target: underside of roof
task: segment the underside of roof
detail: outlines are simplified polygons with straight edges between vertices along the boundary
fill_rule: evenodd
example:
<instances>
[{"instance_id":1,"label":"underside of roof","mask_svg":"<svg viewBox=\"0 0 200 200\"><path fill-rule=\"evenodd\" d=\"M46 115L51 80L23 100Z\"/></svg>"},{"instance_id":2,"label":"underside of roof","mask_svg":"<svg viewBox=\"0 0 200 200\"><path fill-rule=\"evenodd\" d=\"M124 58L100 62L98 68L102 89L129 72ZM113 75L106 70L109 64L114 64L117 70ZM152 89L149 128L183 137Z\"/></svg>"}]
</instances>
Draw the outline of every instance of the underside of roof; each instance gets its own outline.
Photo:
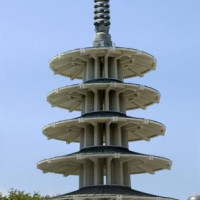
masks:
<instances>
[{"instance_id":1,"label":"underside of roof","mask_svg":"<svg viewBox=\"0 0 200 200\"><path fill-rule=\"evenodd\" d=\"M168 159L161 157L138 153L130 151L126 148L111 146L94 146L96 147L91 147L83 149L78 152L71 154L52 158L44 160L38 163L38 168L46 172L51 172L61 174L65 176L72 175L78 175L81 164L86 160L94 158L99 158L103 159L107 158L118 159L121 163L128 162L129 166L129 170L130 174L148 173L153 174L157 171L165 169L170 169L172 162ZM106 168L104 171L105 172Z\"/></svg>"},{"instance_id":2,"label":"underside of roof","mask_svg":"<svg viewBox=\"0 0 200 200\"><path fill-rule=\"evenodd\" d=\"M43 134L47 136L49 140L50 139L55 139L65 141L68 143L75 142L80 142L80 135L82 134L82 130L89 124L96 123L105 123L109 122L117 124L124 128L125 130L128 134L128 141L137 141L141 140L150 141L151 139L152 138L157 136L164 135L165 131L165 126L162 124L158 122L146 119L129 117L122 113L112 112L91 112L93 113L88 113L79 118L68 120L61 121L50 124L43 128Z\"/></svg>"},{"instance_id":3,"label":"underside of roof","mask_svg":"<svg viewBox=\"0 0 200 200\"><path fill-rule=\"evenodd\" d=\"M99 83L88 83L77 85L68 86L56 89L51 92L47 95L47 100L52 106L67 109L70 111L76 110L80 111L82 108L83 101L83 97L87 95L88 91L98 90L99 91L105 91L109 89L109 91L116 91L114 92L119 93L124 96L123 97L125 101L124 105L126 110L138 109L139 108L144 109L148 106L157 103L159 103L160 97L160 93L156 90L152 88L141 85L124 83L118 83L114 82L108 83L103 83L97 82Z\"/></svg>"},{"instance_id":4,"label":"underside of roof","mask_svg":"<svg viewBox=\"0 0 200 200\"><path fill-rule=\"evenodd\" d=\"M104 47L102 48L90 48L78 49L59 54L50 61L50 66L54 73L74 79L74 78L81 79L83 78L83 71L86 66L87 62L88 59L94 57L92 56L97 56L99 57L107 55L108 56L116 58L119 58L121 63L122 63L123 68L123 72L124 78L126 78L138 76L142 76L146 73L152 70L155 70L156 66L156 59L151 55L142 51L141 51L134 49L118 47Z\"/></svg>"}]
</instances>

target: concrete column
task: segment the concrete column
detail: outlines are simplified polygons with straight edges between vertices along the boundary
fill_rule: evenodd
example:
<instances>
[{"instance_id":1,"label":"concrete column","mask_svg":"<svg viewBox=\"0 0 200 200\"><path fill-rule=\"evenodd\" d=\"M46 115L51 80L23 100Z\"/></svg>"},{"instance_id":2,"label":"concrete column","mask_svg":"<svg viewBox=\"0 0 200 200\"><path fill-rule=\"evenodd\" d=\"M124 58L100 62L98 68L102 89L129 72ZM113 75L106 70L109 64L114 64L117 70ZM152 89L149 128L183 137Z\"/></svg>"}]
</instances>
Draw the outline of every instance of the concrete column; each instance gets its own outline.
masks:
<instances>
[{"instance_id":1,"label":"concrete column","mask_svg":"<svg viewBox=\"0 0 200 200\"><path fill-rule=\"evenodd\" d=\"M112 184L121 185L122 185L121 174L121 170L120 163L119 159L113 159L112 162Z\"/></svg>"},{"instance_id":2,"label":"concrete column","mask_svg":"<svg viewBox=\"0 0 200 200\"><path fill-rule=\"evenodd\" d=\"M93 90L94 96L94 111L99 111L100 109L99 95L99 91L96 89Z\"/></svg>"},{"instance_id":3,"label":"concrete column","mask_svg":"<svg viewBox=\"0 0 200 200\"><path fill-rule=\"evenodd\" d=\"M121 128L117 126L119 125L116 124L112 124L111 129L111 145L120 146L121 146Z\"/></svg>"},{"instance_id":4,"label":"concrete column","mask_svg":"<svg viewBox=\"0 0 200 200\"><path fill-rule=\"evenodd\" d=\"M123 67L121 65L120 61L117 61L117 65L118 77L119 80L123 81Z\"/></svg>"},{"instance_id":5,"label":"concrete column","mask_svg":"<svg viewBox=\"0 0 200 200\"><path fill-rule=\"evenodd\" d=\"M86 130L85 128L84 141L85 145L84 146L85 148L88 147L94 146L94 127L93 129L92 125L87 125Z\"/></svg>"},{"instance_id":6,"label":"concrete column","mask_svg":"<svg viewBox=\"0 0 200 200\"><path fill-rule=\"evenodd\" d=\"M120 107L119 105L120 112L125 113L126 113L126 109L125 106L126 108L125 103L125 97L124 99L123 94L121 94L118 96L119 102Z\"/></svg>"},{"instance_id":7,"label":"concrete column","mask_svg":"<svg viewBox=\"0 0 200 200\"><path fill-rule=\"evenodd\" d=\"M106 125L106 134L105 132L106 137L106 141L105 142L106 146L110 146L111 142L110 128L110 122L107 122Z\"/></svg>"},{"instance_id":8,"label":"concrete column","mask_svg":"<svg viewBox=\"0 0 200 200\"><path fill-rule=\"evenodd\" d=\"M85 187L87 184L86 179L87 181L86 173L87 175L86 171L87 167L86 169L86 162L84 162L83 167L83 186Z\"/></svg>"},{"instance_id":9,"label":"concrete column","mask_svg":"<svg viewBox=\"0 0 200 200\"><path fill-rule=\"evenodd\" d=\"M114 145L115 143L115 124L112 123L110 127L110 145Z\"/></svg>"},{"instance_id":10,"label":"concrete column","mask_svg":"<svg viewBox=\"0 0 200 200\"><path fill-rule=\"evenodd\" d=\"M130 175L129 169L128 162L125 162L123 165L123 170L124 184L126 186L131 186Z\"/></svg>"},{"instance_id":11,"label":"concrete column","mask_svg":"<svg viewBox=\"0 0 200 200\"><path fill-rule=\"evenodd\" d=\"M81 164L79 170L79 188L83 187L84 185L84 166L85 165Z\"/></svg>"},{"instance_id":12,"label":"concrete column","mask_svg":"<svg viewBox=\"0 0 200 200\"><path fill-rule=\"evenodd\" d=\"M112 90L111 90L109 94L110 107L110 111L117 111L117 106L116 101L117 103L116 96L116 91Z\"/></svg>"},{"instance_id":13,"label":"concrete column","mask_svg":"<svg viewBox=\"0 0 200 200\"><path fill-rule=\"evenodd\" d=\"M85 108L86 101L85 103L86 99L84 96L82 99L82 113L81 111L82 115L85 114L85 110L86 106Z\"/></svg>"},{"instance_id":14,"label":"concrete column","mask_svg":"<svg viewBox=\"0 0 200 200\"><path fill-rule=\"evenodd\" d=\"M103 183L103 170L104 166L102 162L102 159L98 158L97 157L94 161L94 184L97 185L102 185Z\"/></svg>"},{"instance_id":15,"label":"concrete column","mask_svg":"<svg viewBox=\"0 0 200 200\"><path fill-rule=\"evenodd\" d=\"M85 98L84 103L84 107L85 109L84 113L88 112L87 111L87 103L88 105L87 100L87 93L84 98Z\"/></svg>"},{"instance_id":16,"label":"concrete column","mask_svg":"<svg viewBox=\"0 0 200 200\"><path fill-rule=\"evenodd\" d=\"M94 145L97 146L101 146L102 144L103 136L100 132L100 126L97 122L95 125L94 123Z\"/></svg>"},{"instance_id":17,"label":"concrete column","mask_svg":"<svg viewBox=\"0 0 200 200\"><path fill-rule=\"evenodd\" d=\"M109 58L108 61L109 68L108 69L109 78L115 78L115 74L114 63L114 59L113 58Z\"/></svg>"},{"instance_id":18,"label":"concrete column","mask_svg":"<svg viewBox=\"0 0 200 200\"><path fill-rule=\"evenodd\" d=\"M114 79L118 79L118 75L117 64L117 60L114 58L109 58L109 77Z\"/></svg>"},{"instance_id":19,"label":"concrete column","mask_svg":"<svg viewBox=\"0 0 200 200\"><path fill-rule=\"evenodd\" d=\"M116 100L116 111L120 112L120 102L119 95L116 91L116 98L115 96Z\"/></svg>"},{"instance_id":20,"label":"concrete column","mask_svg":"<svg viewBox=\"0 0 200 200\"><path fill-rule=\"evenodd\" d=\"M114 59L114 65L113 63L114 67L113 65L114 73L115 80L116 79L118 79L118 74L117 61L118 60Z\"/></svg>"},{"instance_id":21,"label":"concrete column","mask_svg":"<svg viewBox=\"0 0 200 200\"><path fill-rule=\"evenodd\" d=\"M122 146L123 147L128 148L128 133L124 127L122 127L121 130Z\"/></svg>"},{"instance_id":22,"label":"concrete column","mask_svg":"<svg viewBox=\"0 0 200 200\"><path fill-rule=\"evenodd\" d=\"M88 70L89 72L89 63L90 61L88 59L85 70L86 72L86 76L85 74L86 78L86 81L90 80L89 79Z\"/></svg>"},{"instance_id":23,"label":"concrete column","mask_svg":"<svg viewBox=\"0 0 200 200\"><path fill-rule=\"evenodd\" d=\"M100 100L98 99L100 99L99 95L100 97L99 92L97 89L96 95L97 103L97 108L96 106L97 111L100 111Z\"/></svg>"},{"instance_id":24,"label":"concrete column","mask_svg":"<svg viewBox=\"0 0 200 200\"><path fill-rule=\"evenodd\" d=\"M95 77L94 75L95 79L101 78L100 77L100 64L98 56L96 56L95 59Z\"/></svg>"},{"instance_id":25,"label":"concrete column","mask_svg":"<svg viewBox=\"0 0 200 200\"><path fill-rule=\"evenodd\" d=\"M109 107L110 109L109 104L109 91L107 88L105 91L105 111L109 111Z\"/></svg>"},{"instance_id":26,"label":"concrete column","mask_svg":"<svg viewBox=\"0 0 200 200\"><path fill-rule=\"evenodd\" d=\"M117 144L118 146L122 146L121 135L121 129L118 125L117 128Z\"/></svg>"},{"instance_id":27,"label":"concrete column","mask_svg":"<svg viewBox=\"0 0 200 200\"><path fill-rule=\"evenodd\" d=\"M94 185L94 163L92 161L88 160L86 160L84 164L84 186Z\"/></svg>"},{"instance_id":28,"label":"concrete column","mask_svg":"<svg viewBox=\"0 0 200 200\"><path fill-rule=\"evenodd\" d=\"M87 63L83 70L83 81L84 83L87 79L87 72L86 74L87 67Z\"/></svg>"},{"instance_id":29,"label":"concrete column","mask_svg":"<svg viewBox=\"0 0 200 200\"><path fill-rule=\"evenodd\" d=\"M87 62L87 80L95 79L94 78L94 61L92 58L88 60L90 61Z\"/></svg>"},{"instance_id":30,"label":"concrete column","mask_svg":"<svg viewBox=\"0 0 200 200\"><path fill-rule=\"evenodd\" d=\"M107 78L108 78L108 58L106 55L104 58L104 77Z\"/></svg>"},{"instance_id":31,"label":"concrete column","mask_svg":"<svg viewBox=\"0 0 200 200\"><path fill-rule=\"evenodd\" d=\"M107 158L106 161L106 185L111 185L111 164L112 158Z\"/></svg>"},{"instance_id":32,"label":"concrete column","mask_svg":"<svg viewBox=\"0 0 200 200\"><path fill-rule=\"evenodd\" d=\"M82 129L80 135L80 149L82 149L86 146L83 145L85 145L84 141L85 135L84 137L85 131L85 129Z\"/></svg>"},{"instance_id":33,"label":"concrete column","mask_svg":"<svg viewBox=\"0 0 200 200\"><path fill-rule=\"evenodd\" d=\"M93 112L94 110L94 95L92 91L88 91L86 95L86 112Z\"/></svg>"},{"instance_id":34,"label":"concrete column","mask_svg":"<svg viewBox=\"0 0 200 200\"><path fill-rule=\"evenodd\" d=\"M120 185L123 185L124 183L124 179L123 175L124 177L123 172L123 165L120 161L120 175L119 173L120 179Z\"/></svg>"},{"instance_id":35,"label":"concrete column","mask_svg":"<svg viewBox=\"0 0 200 200\"><path fill-rule=\"evenodd\" d=\"M105 92L100 90L99 89L98 94L99 99L98 102L99 110L103 111L104 109L105 111L105 105L104 107L105 101L105 94L104 96Z\"/></svg>"}]
</instances>

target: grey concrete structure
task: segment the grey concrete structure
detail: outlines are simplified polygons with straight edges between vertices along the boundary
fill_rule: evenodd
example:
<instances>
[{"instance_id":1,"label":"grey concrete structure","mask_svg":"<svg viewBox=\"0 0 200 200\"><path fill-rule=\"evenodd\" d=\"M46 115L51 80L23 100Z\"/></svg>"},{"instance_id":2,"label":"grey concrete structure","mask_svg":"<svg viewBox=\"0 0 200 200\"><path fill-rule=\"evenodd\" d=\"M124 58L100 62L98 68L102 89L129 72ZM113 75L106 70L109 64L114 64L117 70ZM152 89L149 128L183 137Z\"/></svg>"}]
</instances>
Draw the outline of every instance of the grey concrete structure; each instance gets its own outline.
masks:
<instances>
[{"instance_id":1,"label":"grey concrete structure","mask_svg":"<svg viewBox=\"0 0 200 200\"><path fill-rule=\"evenodd\" d=\"M200 200L200 195L192 195L192 196L187 199L189 200Z\"/></svg>"},{"instance_id":2,"label":"grey concrete structure","mask_svg":"<svg viewBox=\"0 0 200 200\"><path fill-rule=\"evenodd\" d=\"M79 190L56 197L56 199L136 199L144 200L171 199L141 192L131 189L131 181L130 176L133 174L148 173L153 174L159 170L170 169L172 162L166 158L133 152L129 150L129 142L142 140L149 141L153 138L159 136L163 136L165 132L165 126L158 122L151 120L126 116L126 111L136 109L145 109L149 106L159 102L160 98L160 94L157 90L141 85L128 83L124 83L124 79L137 76L143 77L145 73L155 70L156 64L156 59L149 54L135 49L114 47L109 33L110 21L109 0L95 0L94 24L96 33L94 40L93 47L78 49L59 54L51 60L50 66L54 73L67 77L73 80L77 78L83 80L82 84L75 85L59 88L51 92L47 96L47 101L53 106L69 110L71 112L75 110L81 112L81 116L78 118L56 122L48 125L43 129L43 133L49 139L54 139L64 141L68 143L75 142L80 143L80 150L73 154L56 157L44 160L38 163L38 168L45 173L50 172L61 174L65 176L74 175L79 176Z\"/></svg>"}]
</instances>

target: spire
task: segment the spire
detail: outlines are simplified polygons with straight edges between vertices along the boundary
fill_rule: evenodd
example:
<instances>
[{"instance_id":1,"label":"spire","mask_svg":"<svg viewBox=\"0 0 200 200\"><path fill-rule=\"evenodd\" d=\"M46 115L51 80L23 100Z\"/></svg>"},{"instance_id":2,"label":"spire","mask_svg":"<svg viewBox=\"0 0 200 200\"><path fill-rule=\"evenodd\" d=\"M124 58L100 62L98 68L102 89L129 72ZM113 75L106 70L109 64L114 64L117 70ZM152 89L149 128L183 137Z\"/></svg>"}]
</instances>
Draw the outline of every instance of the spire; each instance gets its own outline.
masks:
<instances>
[{"instance_id":1,"label":"spire","mask_svg":"<svg viewBox=\"0 0 200 200\"><path fill-rule=\"evenodd\" d=\"M110 9L109 0L94 0L95 4L94 9L95 7L94 16L95 33L96 31L95 36L93 44L94 47L101 47L108 46L112 46L112 44L111 37L109 33L110 25Z\"/></svg>"}]
</instances>

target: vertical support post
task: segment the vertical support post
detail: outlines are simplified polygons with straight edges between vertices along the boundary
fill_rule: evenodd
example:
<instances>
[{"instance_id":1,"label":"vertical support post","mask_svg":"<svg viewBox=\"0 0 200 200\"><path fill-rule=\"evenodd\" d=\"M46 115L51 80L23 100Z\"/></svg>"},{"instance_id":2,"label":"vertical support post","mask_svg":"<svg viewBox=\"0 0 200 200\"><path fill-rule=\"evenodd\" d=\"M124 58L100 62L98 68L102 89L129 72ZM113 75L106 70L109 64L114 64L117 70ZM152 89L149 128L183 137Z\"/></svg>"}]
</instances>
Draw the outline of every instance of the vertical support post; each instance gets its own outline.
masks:
<instances>
[{"instance_id":1,"label":"vertical support post","mask_svg":"<svg viewBox=\"0 0 200 200\"><path fill-rule=\"evenodd\" d=\"M120 112L125 113L126 113L125 103L125 99L123 95L123 94L122 92L119 96L120 106Z\"/></svg>"},{"instance_id":2,"label":"vertical support post","mask_svg":"<svg viewBox=\"0 0 200 200\"><path fill-rule=\"evenodd\" d=\"M122 82L123 80L123 67L119 61L117 61L118 75L119 78Z\"/></svg>"},{"instance_id":3,"label":"vertical support post","mask_svg":"<svg viewBox=\"0 0 200 200\"><path fill-rule=\"evenodd\" d=\"M115 184L120 185L121 183L121 171L120 162L119 158L114 158L112 161L112 184Z\"/></svg>"},{"instance_id":4,"label":"vertical support post","mask_svg":"<svg viewBox=\"0 0 200 200\"><path fill-rule=\"evenodd\" d=\"M110 146L110 126L111 122L107 122L106 125L106 142L105 140L106 146Z\"/></svg>"},{"instance_id":5,"label":"vertical support post","mask_svg":"<svg viewBox=\"0 0 200 200\"><path fill-rule=\"evenodd\" d=\"M129 169L128 162L124 162L126 163L123 163L123 175L124 179L123 182L124 180L124 185L127 186L131 187L129 186L131 186L130 175Z\"/></svg>"},{"instance_id":6,"label":"vertical support post","mask_svg":"<svg viewBox=\"0 0 200 200\"><path fill-rule=\"evenodd\" d=\"M83 81L84 83L87 79L86 73L87 75L86 71L87 67L87 62L86 65L83 70Z\"/></svg>"},{"instance_id":7,"label":"vertical support post","mask_svg":"<svg viewBox=\"0 0 200 200\"><path fill-rule=\"evenodd\" d=\"M85 146L86 147L94 146L94 129L92 125L87 125L87 126L85 130L85 136L84 140Z\"/></svg>"},{"instance_id":8,"label":"vertical support post","mask_svg":"<svg viewBox=\"0 0 200 200\"><path fill-rule=\"evenodd\" d=\"M120 176L119 174L120 178L120 183L122 186L124 182L123 178L124 180L123 175L123 165L121 161L120 163Z\"/></svg>"},{"instance_id":9,"label":"vertical support post","mask_svg":"<svg viewBox=\"0 0 200 200\"><path fill-rule=\"evenodd\" d=\"M102 185L103 183L103 171L104 165L102 165L101 159L97 158L95 158L94 160L93 158L94 166L94 184L97 185Z\"/></svg>"},{"instance_id":10,"label":"vertical support post","mask_svg":"<svg viewBox=\"0 0 200 200\"><path fill-rule=\"evenodd\" d=\"M87 184L87 175L86 166L86 162L84 162L83 165L83 186L85 187Z\"/></svg>"},{"instance_id":11,"label":"vertical support post","mask_svg":"<svg viewBox=\"0 0 200 200\"><path fill-rule=\"evenodd\" d=\"M85 114L85 110L86 106L85 108L86 101L85 103L86 100L86 97L85 96L81 99L83 100L82 103L82 115Z\"/></svg>"},{"instance_id":12,"label":"vertical support post","mask_svg":"<svg viewBox=\"0 0 200 200\"><path fill-rule=\"evenodd\" d=\"M104 59L104 74L105 72L104 77L107 78L108 78L108 56L105 56Z\"/></svg>"},{"instance_id":13,"label":"vertical support post","mask_svg":"<svg viewBox=\"0 0 200 200\"><path fill-rule=\"evenodd\" d=\"M85 70L86 75L85 73L85 80L88 81L89 79L89 64L90 60L88 59Z\"/></svg>"},{"instance_id":14,"label":"vertical support post","mask_svg":"<svg viewBox=\"0 0 200 200\"><path fill-rule=\"evenodd\" d=\"M106 161L106 185L111 185L111 164L112 158L107 158Z\"/></svg>"},{"instance_id":15,"label":"vertical support post","mask_svg":"<svg viewBox=\"0 0 200 200\"><path fill-rule=\"evenodd\" d=\"M97 185L98 185L98 181L99 183L98 178L99 178L98 175L99 167L97 158L92 160L94 161L94 184Z\"/></svg>"},{"instance_id":16,"label":"vertical support post","mask_svg":"<svg viewBox=\"0 0 200 200\"><path fill-rule=\"evenodd\" d=\"M128 133L125 128L126 127L122 127L121 130L122 146L124 146L122 147L128 148Z\"/></svg>"},{"instance_id":17,"label":"vertical support post","mask_svg":"<svg viewBox=\"0 0 200 200\"><path fill-rule=\"evenodd\" d=\"M117 60L118 59L114 59L114 64L113 69L114 67L114 73L115 79L119 79L118 74Z\"/></svg>"},{"instance_id":18,"label":"vertical support post","mask_svg":"<svg viewBox=\"0 0 200 200\"><path fill-rule=\"evenodd\" d=\"M96 89L93 90L94 96L94 111L98 111L99 109L99 99L98 96L99 98L98 91L97 89Z\"/></svg>"},{"instance_id":19,"label":"vertical support post","mask_svg":"<svg viewBox=\"0 0 200 200\"><path fill-rule=\"evenodd\" d=\"M80 136L80 149L83 149L85 146L85 139L84 141L85 135L85 129L84 127L81 131Z\"/></svg>"},{"instance_id":20,"label":"vertical support post","mask_svg":"<svg viewBox=\"0 0 200 200\"><path fill-rule=\"evenodd\" d=\"M99 132L99 125L100 124L97 123L93 124L94 128L94 146L98 146L101 145L101 134Z\"/></svg>"},{"instance_id":21,"label":"vertical support post","mask_svg":"<svg viewBox=\"0 0 200 200\"><path fill-rule=\"evenodd\" d=\"M115 146L121 146L121 129L117 124L113 124L112 126L111 133L111 144Z\"/></svg>"},{"instance_id":22,"label":"vertical support post","mask_svg":"<svg viewBox=\"0 0 200 200\"><path fill-rule=\"evenodd\" d=\"M99 63L100 65L98 56L96 56L94 57L95 63L95 79L98 79L100 77L99 72L100 72L100 68Z\"/></svg>"},{"instance_id":23,"label":"vertical support post","mask_svg":"<svg viewBox=\"0 0 200 200\"><path fill-rule=\"evenodd\" d=\"M105 92L105 110L108 111L109 111L109 89L106 89Z\"/></svg>"},{"instance_id":24,"label":"vertical support post","mask_svg":"<svg viewBox=\"0 0 200 200\"><path fill-rule=\"evenodd\" d=\"M86 186L93 185L94 183L94 163L92 161L88 160L86 160L84 164L84 186Z\"/></svg>"},{"instance_id":25,"label":"vertical support post","mask_svg":"<svg viewBox=\"0 0 200 200\"><path fill-rule=\"evenodd\" d=\"M117 140L117 146L122 146L121 135L121 129L118 125L117 128L117 136L116 134Z\"/></svg>"},{"instance_id":26,"label":"vertical support post","mask_svg":"<svg viewBox=\"0 0 200 200\"><path fill-rule=\"evenodd\" d=\"M120 93L116 92L116 103L117 111L120 112L120 105L119 98L119 94Z\"/></svg>"},{"instance_id":27,"label":"vertical support post","mask_svg":"<svg viewBox=\"0 0 200 200\"><path fill-rule=\"evenodd\" d=\"M92 91L88 91L86 95L86 104L87 108L86 106L86 112L90 112L94 111L94 93Z\"/></svg>"},{"instance_id":28,"label":"vertical support post","mask_svg":"<svg viewBox=\"0 0 200 200\"><path fill-rule=\"evenodd\" d=\"M84 168L83 164L81 164L79 170L79 188L80 188L84 186L84 175L83 177L84 173Z\"/></svg>"},{"instance_id":29,"label":"vertical support post","mask_svg":"<svg viewBox=\"0 0 200 200\"><path fill-rule=\"evenodd\" d=\"M94 66L94 62L93 58L92 58L88 60L87 65L87 80L90 80L94 79L94 68L93 64Z\"/></svg>"}]
</instances>

